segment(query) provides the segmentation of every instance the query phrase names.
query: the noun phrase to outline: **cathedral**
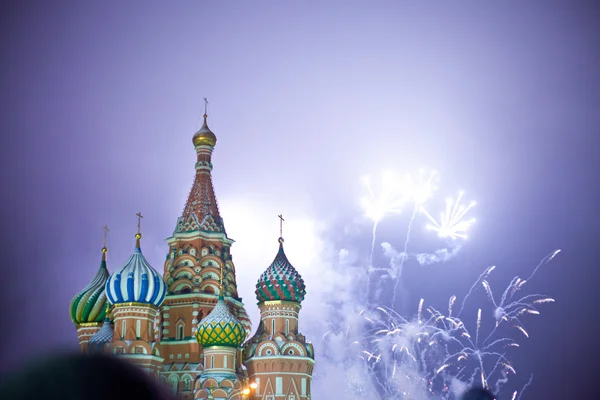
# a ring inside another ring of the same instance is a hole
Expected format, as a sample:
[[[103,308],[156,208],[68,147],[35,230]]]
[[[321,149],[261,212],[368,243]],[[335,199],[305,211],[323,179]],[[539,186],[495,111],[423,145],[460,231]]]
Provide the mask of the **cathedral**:
[[[179,398],[184,400],[201,399],[310,400],[314,353],[313,347],[299,331],[299,314],[306,291],[304,281],[286,257],[283,238],[280,233],[278,250],[273,261],[258,278],[255,291],[261,320],[253,336],[251,321],[238,294],[235,269],[231,253],[232,240],[227,235],[223,220],[220,215],[211,177],[212,167],[211,156],[217,141],[215,134],[208,128],[206,111],[203,126],[192,137],[197,156],[195,178],[182,215],[178,218],[174,232],[167,240],[168,248],[162,277],[149,263],[142,253],[141,213],[137,213],[138,225],[133,253],[121,267],[109,272],[107,264],[106,234],[99,269],[95,277],[70,303],[70,316],[77,330],[80,347],[83,352],[107,352],[132,362],[170,386]]]

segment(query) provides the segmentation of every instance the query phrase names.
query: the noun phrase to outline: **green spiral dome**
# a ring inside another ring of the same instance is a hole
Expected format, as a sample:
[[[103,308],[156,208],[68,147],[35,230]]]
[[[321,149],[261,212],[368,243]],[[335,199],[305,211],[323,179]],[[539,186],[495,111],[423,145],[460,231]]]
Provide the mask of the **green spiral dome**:
[[[100,323],[104,321],[106,313],[106,306],[107,300],[105,288],[106,283],[110,274],[109,273],[106,266],[106,248],[103,248],[103,252],[102,259],[99,270],[93,280],[78,294],[72,300],[70,306],[70,315],[74,324],[78,325],[88,323]]]

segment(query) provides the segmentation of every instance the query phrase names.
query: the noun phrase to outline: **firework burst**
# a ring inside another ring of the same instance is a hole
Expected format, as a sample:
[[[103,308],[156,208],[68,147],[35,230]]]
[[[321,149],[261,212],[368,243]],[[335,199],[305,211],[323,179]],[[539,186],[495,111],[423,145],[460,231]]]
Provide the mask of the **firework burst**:
[[[427,229],[436,232],[440,238],[461,239],[466,240],[468,237],[467,232],[475,222],[475,218],[465,219],[466,214],[477,204],[474,201],[469,203],[467,206],[460,204],[464,193],[460,192],[456,200],[452,198],[447,199],[445,211],[441,213],[439,221],[434,218],[423,208],[421,208],[422,213],[432,222],[426,226]]]
[[[454,309],[458,297],[452,296],[449,300],[446,314],[430,306],[426,306],[424,299],[420,299],[415,317],[405,318],[389,307],[382,306],[366,308],[360,312],[363,326],[358,337],[349,335],[350,327],[345,330],[345,347],[355,349],[356,358],[350,371],[365,370],[370,378],[371,393],[365,392],[365,385],[353,384],[350,391],[355,395],[388,400],[395,399],[427,399],[458,400],[463,389],[473,385],[479,385],[490,389],[498,395],[517,372],[510,359],[510,353],[519,348],[518,338],[521,333],[525,332],[521,319],[528,315],[539,313],[539,305],[553,301],[549,297],[538,294],[525,295],[513,301],[515,293],[523,288],[523,281],[516,277],[512,279],[499,302],[495,302],[489,278],[495,267],[490,267],[483,272],[468,292],[458,313]],[[492,307],[479,307],[472,324],[458,316],[463,312],[466,301],[477,287],[483,287]],[[512,324],[518,334],[513,336],[501,336],[497,328],[501,323]],[[485,337],[483,323],[486,316],[493,316],[495,324],[491,332]],[[530,278],[534,275],[540,266],[552,260],[560,250],[557,250],[542,260]],[[511,391],[513,399],[520,398],[523,391],[530,384],[531,380],[519,391]]]

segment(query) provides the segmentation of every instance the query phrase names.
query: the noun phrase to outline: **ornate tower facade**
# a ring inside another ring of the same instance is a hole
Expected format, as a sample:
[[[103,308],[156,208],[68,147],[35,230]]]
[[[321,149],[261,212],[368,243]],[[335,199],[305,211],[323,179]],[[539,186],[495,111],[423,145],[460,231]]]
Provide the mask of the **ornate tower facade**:
[[[238,295],[234,266],[230,250],[233,240],[228,238],[219,210],[213,186],[211,172],[213,167],[211,158],[217,139],[213,132],[208,128],[206,112],[203,125],[193,137],[193,142],[197,157],[195,168],[195,178],[183,212],[171,237],[167,239],[169,250],[164,268],[164,278],[167,285],[167,294],[162,308],[161,329],[161,342],[166,365],[164,378],[184,400],[192,397],[192,381],[196,381],[204,367],[203,346],[195,339],[196,329],[200,321],[211,312],[219,300],[219,296],[223,296],[223,301],[244,328],[246,337],[251,331],[251,322]],[[235,360],[241,367],[241,356],[236,354]],[[222,288],[220,282],[221,274],[223,277]]]
[[[211,398],[240,399],[245,385],[245,376],[240,367],[239,358],[240,348],[247,335],[244,327],[238,319],[232,315],[221,294],[217,303],[209,315],[200,322],[196,333],[197,339],[203,348],[203,359],[204,371],[196,382],[195,390],[196,398],[205,399]]]
[[[286,257],[283,246],[283,238],[279,237],[279,251],[273,262],[261,276],[256,286],[256,293],[261,316],[261,323],[256,333],[245,345],[244,360],[250,381],[256,383],[255,399],[268,400],[284,399],[289,400],[311,400],[311,385],[314,362],[314,348],[298,330],[299,312],[306,292],[303,280]]]
[[[136,236],[136,246],[134,252],[122,268],[111,275],[107,281],[106,286],[107,297],[113,307],[111,313],[114,325],[112,339],[108,349],[113,353],[125,358],[138,365],[150,373],[158,375],[162,368],[163,360],[159,343],[155,340],[154,323],[159,314],[159,309],[164,299],[166,292],[166,286],[161,276],[150,265],[142,253],[140,243],[141,236],[138,219],[138,232]],[[137,214],[140,219],[141,214]]]
[[[298,318],[305,292],[304,282],[285,256],[282,237],[276,258],[257,283],[256,293],[261,314],[261,322],[255,335],[244,345],[244,340],[251,335],[251,324],[238,292],[234,266],[230,250],[233,240],[228,237],[219,210],[212,182],[212,153],[218,139],[208,126],[206,111],[203,125],[192,138],[196,154],[195,178],[184,208],[171,237],[166,240],[169,247],[162,277],[148,262],[141,251],[140,214],[134,252],[120,269],[109,275],[106,267],[106,235],[100,268],[94,279],[71,301],[70,314],[77,329],[81,350],[90,352],[105,351],[131,361],[153,375],[159,376],[183,400],[204,399],[309,400],[314,353],[311,345],[298,330]]]

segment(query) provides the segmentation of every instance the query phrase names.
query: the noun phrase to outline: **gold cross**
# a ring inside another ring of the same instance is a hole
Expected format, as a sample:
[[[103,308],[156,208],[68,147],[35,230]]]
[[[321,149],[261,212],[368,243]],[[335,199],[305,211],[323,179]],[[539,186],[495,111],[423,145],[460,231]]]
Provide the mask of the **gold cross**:
[[[107,225],[105,225],[103,226],[104,232],[104,247],[106,247],[107,238],[107,234],[109,231],[109,229]]]
[[[140,228],[141,218],[143,218],[143,214],[142,216],[141,212],[139,212],[135,215],[138,217],[138,233],[141,233]]]
[[[283,219],[282,214],[278,215],[278,216],[280,220],[280,235],[281,239],[283,237],[282,232],[282,226],[284,221],[284,217]]]

